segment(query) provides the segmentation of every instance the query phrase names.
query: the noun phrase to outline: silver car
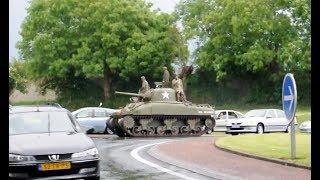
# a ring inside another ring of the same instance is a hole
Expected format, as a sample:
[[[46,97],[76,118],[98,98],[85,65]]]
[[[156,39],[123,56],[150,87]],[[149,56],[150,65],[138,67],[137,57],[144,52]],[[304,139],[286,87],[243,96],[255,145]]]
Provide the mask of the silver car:
[[[72,112],[72,114],[76,119],[82,127],[89,127],[94,129],[95,130],[91,133],[103,133],[112,134],[112,131],[108,128],[106,123],[112,113],[116,112],[116,110],[108,108],[96,107],[85,107],[87,108],[82,108]]]
[[[286,118],[283,110],[277,109],[257,109],[249,111],[245,114],[243,118],[240,118],[233,121],[229,121],[227,124],[227,133],[229,133],[235,135],[239,133],[252,132],[261,134],[265,132],[289,132],[290,130],[289,122]]]
[[[310,121],[306,121],[302,123],[301,124],[299,127],[300,131],[302,132],[311,133],[311,121],[309,120]]]
[[[216,112],[215,110],[216,118],[216,124],[214,128],[214,131],[225,131],[227,130],[226,126],[228,121],[232,121],[236,119],[241,118],[244,116],[243,114],[237,111],[231,110],[217,110]]]

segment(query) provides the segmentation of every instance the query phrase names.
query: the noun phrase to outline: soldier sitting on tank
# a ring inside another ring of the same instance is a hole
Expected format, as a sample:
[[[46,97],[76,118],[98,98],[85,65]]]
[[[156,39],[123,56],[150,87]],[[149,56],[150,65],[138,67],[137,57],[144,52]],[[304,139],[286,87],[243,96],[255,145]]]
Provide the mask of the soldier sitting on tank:
[[[145,77],[143,76],[141,76],[142,85],[140,89],[139,90],[139,94],[141,94],[146,95],[147,93],[150,89],[149,83],[147,82]],[[140,97],[139,100],[141,101],[144,99]]]
[[[175,90],[176,96],[177,101],[180,101],[185,102],[186,100],[186,99],[183,89],[183,85],[182,81],[177,74],[176,76],[175,74],[175,78],[172,81],[172,88]]]
[[[170,79],[170,75],[169,71],[168,71],[166,66],[164,66],[163,69],[163,74],[162,87],[166,88],[169,87],[170,84],[170,80],[168,79]]]

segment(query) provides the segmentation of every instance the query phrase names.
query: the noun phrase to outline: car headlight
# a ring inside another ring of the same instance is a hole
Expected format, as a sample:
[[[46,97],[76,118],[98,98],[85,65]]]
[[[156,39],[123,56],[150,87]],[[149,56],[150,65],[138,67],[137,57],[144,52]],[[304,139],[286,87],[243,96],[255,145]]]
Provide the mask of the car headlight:
[[[31,161],[35,161],[35,157],[31,156],[18,155],[14,154],[9,154],[9,162],[18,162]]]
[[[94,148],[84,151],[76,153],[74,153],[72,154],[72,158],[87,157],[98,157],[99,155],[97,148]]]

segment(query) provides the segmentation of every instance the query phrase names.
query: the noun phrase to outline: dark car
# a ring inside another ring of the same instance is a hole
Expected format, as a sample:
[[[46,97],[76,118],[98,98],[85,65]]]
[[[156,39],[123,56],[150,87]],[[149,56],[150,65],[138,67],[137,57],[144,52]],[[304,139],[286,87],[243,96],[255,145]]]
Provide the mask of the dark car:
[[[68,179],[73,178],[96,179],[100,179],[99,161],[99,155],[94,143],[81,129],[79,125],[68,110],[62,108],[50,106],[42,106],[38,107],[28,106],[14,106],[9,109],[9,179]]]

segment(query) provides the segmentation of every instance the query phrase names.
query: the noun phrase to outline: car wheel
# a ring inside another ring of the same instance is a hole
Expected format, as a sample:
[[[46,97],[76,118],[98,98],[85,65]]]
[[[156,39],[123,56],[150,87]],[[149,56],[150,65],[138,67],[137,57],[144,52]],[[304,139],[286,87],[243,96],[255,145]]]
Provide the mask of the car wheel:
[[[105,132],[105,134],[113,134],[113,133],[110,129],[106,127]]]
[[[264,132],[264,128],[262,124],[260,122],[257,126],[257,132],[255,133],[259,134],[263,134]]]
[[[231,133],[231,135],[238,135],[240,133],[233,133],[235,132]]]
[[[288,126],[285,132],[288,133],[292,132],[291,131],[291,126]]]

